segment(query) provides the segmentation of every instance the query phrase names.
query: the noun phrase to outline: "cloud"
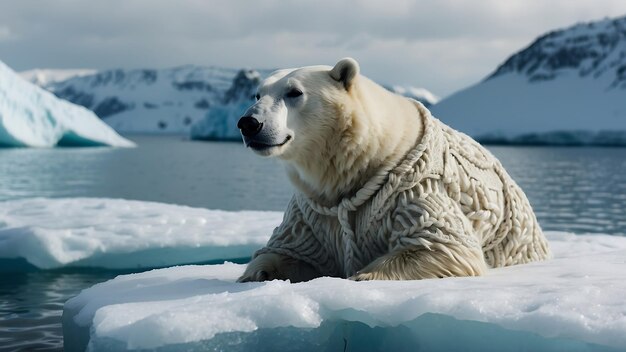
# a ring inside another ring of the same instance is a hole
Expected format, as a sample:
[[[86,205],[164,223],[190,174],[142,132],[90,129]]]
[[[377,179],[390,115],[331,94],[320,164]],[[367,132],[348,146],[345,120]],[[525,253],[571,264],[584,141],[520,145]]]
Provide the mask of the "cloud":
[[[163,67],[190,63],[194,64],[265,68],[290,67],[312,64],[332,64],[341,57],[353,56],[359,59],[364,72],[378,81],[423,86],[443,96],[483,78],[509,55],[546,31],[584,21],[626,14],[626,3],[622,0],[599,0],[592,2],[581,0],[506,0],[465,1],[461,0],[417,1],[400,0],[372,1],[345,0],[291,1],[267,0],[251,1],[184,0],[172,1],[138,0],[111,0],[98,2],[77,0],[37,1],[27,0],[15,1],[1,0],[3,10],[0,14],[0,22],[20,34],[19,40],[4,41],[0,26],[0,59],[19,70],[36,67],[83,68],[140,67]]]

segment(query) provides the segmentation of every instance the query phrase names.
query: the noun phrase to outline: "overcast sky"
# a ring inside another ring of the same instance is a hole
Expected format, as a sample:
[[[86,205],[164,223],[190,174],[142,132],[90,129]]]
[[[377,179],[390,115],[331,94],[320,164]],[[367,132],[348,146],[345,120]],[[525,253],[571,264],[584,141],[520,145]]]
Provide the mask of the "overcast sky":
[[[315,64],[333,64],[340,58],[350,55],[359,61],[363,73],[382,83],[405,84],[424,87],[443,97],[483,78],[512,53],[525,46],[542,33],[579,22],[626,15],[626,0],[483,0],[479,1],[443,0],[404,1],[400,0],[360,1],[323,0],[300,1],[258,0],[252,1],[160,0],[106,0],[98,1],[76,0],[0,0],[0,59],[16,70],[35,68],[157,68],[187,64],[269,68],[301,66]]]

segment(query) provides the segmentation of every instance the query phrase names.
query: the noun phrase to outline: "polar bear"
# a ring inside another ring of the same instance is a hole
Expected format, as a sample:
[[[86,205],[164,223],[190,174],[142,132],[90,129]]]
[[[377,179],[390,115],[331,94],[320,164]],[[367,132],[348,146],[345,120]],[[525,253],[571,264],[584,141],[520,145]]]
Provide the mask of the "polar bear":
[[[361,280],[405,280],[482,275],[488,268],[511,265],[546,259],[551,255],[548,244],[525,195],[492,154],[468,136],[452,129],[435,118],[418,102],[392,93],[360,74],[358,63],[352,58],[341,59],[335,66],[314,66],[277,71],[262,82],[256,96],[257,101],[238,122],[245,145],[259,155],[279,158],[283,161],[290,180],[297,190],[285,211],[283,221],[274,231],[267,245],[256,252],[239,281],[243,282],[282,279],[300,283],[323,275]]]

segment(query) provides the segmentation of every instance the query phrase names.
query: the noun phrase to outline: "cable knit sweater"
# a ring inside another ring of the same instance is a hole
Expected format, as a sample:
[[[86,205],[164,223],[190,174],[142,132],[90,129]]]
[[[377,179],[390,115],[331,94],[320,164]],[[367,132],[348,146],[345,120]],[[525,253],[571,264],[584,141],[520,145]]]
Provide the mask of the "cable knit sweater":
[[[488,266],[497,267],[519,264],[548,258],[550,254],[548,244],[525,195],[492,154],[468,136],[452,129],[430,115],[428,110],[417,103],[424,122],[424,132],[421,140],[400,163],[382,170],[362,187],[353,197],[344,199],[333,207],[322,206],[300,193],[294,195],[286,210],[282,224],[276,228],[267,245],[255,253],[255,257],[265,252],[275,252],[307,262],[323,275],[349,277],[377,258],[391,251],[404,248],[429,247],[432,243],[455,244],[482,249]]]

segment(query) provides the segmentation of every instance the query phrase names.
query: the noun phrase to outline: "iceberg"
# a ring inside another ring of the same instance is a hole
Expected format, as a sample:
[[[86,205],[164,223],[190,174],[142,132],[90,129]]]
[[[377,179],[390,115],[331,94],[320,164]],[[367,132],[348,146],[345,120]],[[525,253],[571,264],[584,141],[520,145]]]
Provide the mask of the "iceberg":
[[[84,108],[57,98],[51,93],[25,80],[0,61],[0,146],[19,147],[87,146],[103,146],[132,147],[133,143],[117,134],[114,130],[104,123],[92,112]]]
[[[171,351],[218,350],[241,351],[311,350],[374,351],[454,350],[483,351],[534,350],[551,351],[617,351],[626,349],[626,238],[606,235],[578,235],[550,231],[548,235],[554,254],[553,260],[491,270],[486,276],[413,281],[381,281],[359,282],[327,277],[295,284],[279,280],[259,283],[234,283],[246,266],[229,263],[218,265],[174,267],[118,277],[84,290],[65,304],[63,315],[64,346],[66,351],[106,351],[139,350]]]
[[[282,219],[282,212],[245,211],[235,212],[211,210],[159,203],[118,199],[94,198],[75,198],[57,199],[35,198],[0,202],[0,271],[15,271],[72,267],[84,267],[114,269],[144,269],[182,264],[246,260],[258,248],[266,243],[274,228]]]

